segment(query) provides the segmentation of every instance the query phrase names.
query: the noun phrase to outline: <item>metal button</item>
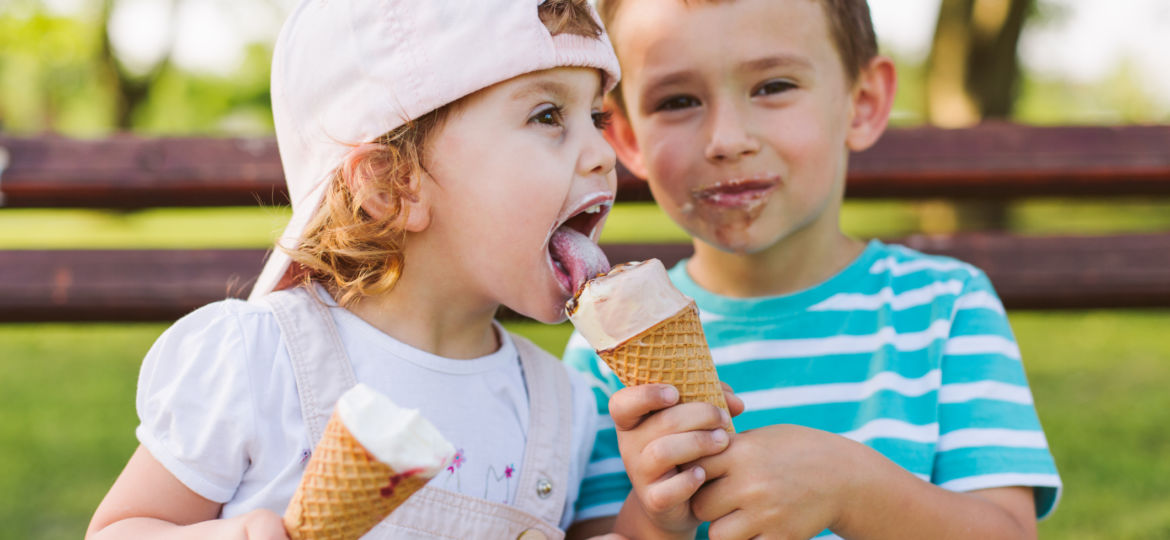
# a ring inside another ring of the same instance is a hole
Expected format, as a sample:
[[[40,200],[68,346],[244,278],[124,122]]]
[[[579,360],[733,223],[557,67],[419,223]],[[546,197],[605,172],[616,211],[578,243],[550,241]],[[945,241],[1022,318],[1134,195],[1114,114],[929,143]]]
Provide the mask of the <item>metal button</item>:
[[[551,494],[553,486],[549,480],[543,478],[537,481],[536,491],[539,497],[543,499],[548,497]]]
[[[536,529],[528,529],[520,534],[517,538],[517,540],[547,540],[547,535],[540,531]]]

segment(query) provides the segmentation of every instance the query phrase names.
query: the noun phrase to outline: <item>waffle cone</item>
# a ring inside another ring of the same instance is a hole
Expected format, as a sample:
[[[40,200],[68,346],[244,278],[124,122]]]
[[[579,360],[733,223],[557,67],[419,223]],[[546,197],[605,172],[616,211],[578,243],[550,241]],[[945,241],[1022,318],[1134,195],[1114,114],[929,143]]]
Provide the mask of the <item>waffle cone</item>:
[[[673,385],[679,390],[680,403],[693,402],[706,402],[728,411],[727,405],[700,322],[697,308],[692,301],[679,312],[611,349],[598,351],[599,355],[627,387],[650,383],[664,383]],[[728,431],[734,433],[734,427],[729,425]]]
[[[335,411],[327,426],[308,463],[300,484],[285,512],[284,519],[285,526],[292,540],[351,540],[359,538],[384,519],[410,496],[425,485],[429,479],[410,471],[400,473],[374,457],[353,437]]]

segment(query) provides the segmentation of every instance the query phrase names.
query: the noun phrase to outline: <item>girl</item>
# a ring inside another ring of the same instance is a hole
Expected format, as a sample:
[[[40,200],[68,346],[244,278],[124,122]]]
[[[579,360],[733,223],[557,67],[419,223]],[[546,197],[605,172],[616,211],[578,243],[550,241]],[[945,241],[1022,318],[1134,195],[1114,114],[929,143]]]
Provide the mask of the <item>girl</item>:
[[[529,342],[505,332],[493,318],[500,305],[543,322],[560,321],[564,302],[585,278],[609,268],[595,241],[614,198],[614,154],[602,137],[601,96],[619,80],[618,61],[586,0],[469,0],[440,2],[409,0],[304,0],[287,21],[273,53],[272,95],[276,132],[293,206],[293,217],[247,302],[225,299],[185,316],[159,338],[143,363],[137,398],[140,446],[93,516],[88,538],[285,538],[280,519],[339,394],[360,380],[404,406],[421,410],[460,451],[452,464],[366,537],[559,538],[572,517],[577,491],[593,442],[596,404],[587,385]]]

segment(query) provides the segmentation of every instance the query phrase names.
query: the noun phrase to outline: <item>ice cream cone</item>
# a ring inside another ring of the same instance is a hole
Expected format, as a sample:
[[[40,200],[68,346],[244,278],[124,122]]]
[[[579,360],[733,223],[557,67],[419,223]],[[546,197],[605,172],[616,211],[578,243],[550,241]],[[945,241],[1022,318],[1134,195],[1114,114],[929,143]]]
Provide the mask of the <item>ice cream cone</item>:
[[[428,481],[418,470],[397,471],[377,459],[358,442],[342,422],[335,411],[308,463],[304,476],[285,513],[284,521],[291,540],[350,540],[359,538],[379,523]]]
[[[626,386],[653,383],[671,384],[679,390],[680,403],[693,402],[706,402],[728,411],[725,398],[700,322],[697,309],[693,300],[675,314],[610,349],[596,351]],[[734,433],[734,427],[729,425],[728,431]]]
[[[654,383],[671,384],[678,389],[681,403],[698,401],[712,404],[727,411],[728,407],[705,337],[694,301],[675,288],[660,260],[650,260],[620,264],[609,271],[586,282],[566,305],[566,312],[575,327],[626,386]],[[729,424],[728,431],[734,433],[734,428]]]

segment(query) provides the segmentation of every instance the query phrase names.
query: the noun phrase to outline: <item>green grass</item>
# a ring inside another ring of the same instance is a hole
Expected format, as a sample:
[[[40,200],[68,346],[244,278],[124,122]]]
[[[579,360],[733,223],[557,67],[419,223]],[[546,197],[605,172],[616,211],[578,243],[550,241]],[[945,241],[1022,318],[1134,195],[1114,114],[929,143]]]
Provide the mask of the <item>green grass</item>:
[[[1170,537],[1170,428],[1170,341],[1163,337],[1170,324],[1170,310],[1049,313],[1013,311],[1011,318],[1019,339],[1038,409],[1067,489],[1055,515],[1040,525],[1041,539],[1137,539]],[[136,422],[133,399],[140,359],[165,325],[155,324],[0,325],[0,482],[0,539],[77,538],[135,446],[133,431]],[[508,325],[555,354],[561,350],[570,330],[567,325],[549,326],[532,323],[516,323]]]
[[[1041,539],[1137,539],[1170,538],[1170,392],[1164,390],[1170,386],[1170,310],[1078,312],[1017,312],[1011,313],[1042,421],[1067,490],[1055,515],[1040,525]],[[134,393],[140,359],[166,324],[0,324],[0,525],[0,540],[76,538],[82,534],[93,511],[135,446]],[[0,249],[266,247],[287,219],[287,209],[154,210],[123,213],[51,210],[0,210]],[[1022,234],[1095,234],[1170,230],[1170,204],[1129,200],[1107,202],[1038,200],[1014,205],[1010,213],[1011,226]],[[914,204],[880,201],[849,201],[843,212],[843,230],[858,237],[897,237],[917,231],[919,217]],[[616,207],[602,236],[605,242],[685,242],[687,237],[652,204],[624,204]],[[549,351],[558,355],[571,329],[568,325],[549,326],[532,323],[509,323],[510,328],[528,336]]]

